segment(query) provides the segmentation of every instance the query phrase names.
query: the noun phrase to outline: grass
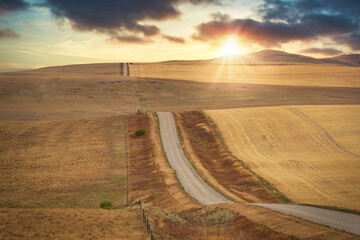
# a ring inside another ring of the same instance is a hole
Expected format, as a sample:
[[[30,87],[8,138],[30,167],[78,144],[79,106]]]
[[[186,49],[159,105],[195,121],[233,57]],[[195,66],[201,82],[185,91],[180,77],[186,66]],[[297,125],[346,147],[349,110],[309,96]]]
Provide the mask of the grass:
[[[269,228],[263,229],[261,232],[256,229],[259,225],[254,223],[248,219],[232,211],[215,206],[207,206],[200,208],[192,209],[180,212],[170,211],[146,204],[144,204],[145,213],[148,218],[156,237],[160,239],[242,239],[246,240],[251,239],[278,239],[297,239],[296,237],[276,232]]]
[[[0,208],[0,224],[1,228],[0,235],[0,239],[91,239],[135,239],[144,240],[148,238],[143,225],[139,211],[128,209],[115,210],[111,211],[107,211],[100,209],[29,209],[17,208],[19,209]]]
[[[124,117],[119,116],[107,117],[54,121],[10,122],[0,122],[0,147],[3,151],[0,157],[0,202],[2,206],[21,207],[31,208],[36,207],[64,208],[68,207],[75,208],[98,208],[100,202],[107,199],[121,206],[125,204],[126,194],[125,141]]]
[[[104,201],[102,202],[101,202],[99,206],[100,206],[101,209],[111,210],[115,210],[119,208],[115,206],[113,206],[112,202],[108,201]]]

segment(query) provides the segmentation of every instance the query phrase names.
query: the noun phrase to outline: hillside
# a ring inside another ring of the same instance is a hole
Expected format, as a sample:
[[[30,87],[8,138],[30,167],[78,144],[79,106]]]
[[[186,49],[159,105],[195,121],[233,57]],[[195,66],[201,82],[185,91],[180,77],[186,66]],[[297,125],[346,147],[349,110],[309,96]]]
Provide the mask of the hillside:
[[[327,58],[321,60],[328,63],[337,63],[354,66],[360,66],[360,54],[349,54],[347,55],[342,55],[331,58]]]

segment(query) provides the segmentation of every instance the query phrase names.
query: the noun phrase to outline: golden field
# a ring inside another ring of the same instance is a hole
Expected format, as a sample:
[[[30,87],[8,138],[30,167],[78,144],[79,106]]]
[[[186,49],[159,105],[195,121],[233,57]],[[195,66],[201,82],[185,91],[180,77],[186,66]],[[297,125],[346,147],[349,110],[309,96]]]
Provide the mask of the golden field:
[[[230,82],[237,83],[262,84],[300,86],[320,86],[343,87],[360,87],[360,83],[358,80],[360,77],[360,68],[354,67],[336,65],[324,64],[296,63],[274,63],[270,62],[258,63],[232,62],[230,60],[225,62],[219,61],[208,61],[174,62],[152,63],[134,64],[130,65],[130,70],[131,76],[153,78],[176,79],[204,82]]]
[[[207,115],[211,117],[217,125],[230,151],[247,165],[256,173],[270,182],[294,202],[338,207],[359,210],[360,206],[360,147],[360,105],[346,105],[332,106],[293,106],[249,108],[205,111]]]

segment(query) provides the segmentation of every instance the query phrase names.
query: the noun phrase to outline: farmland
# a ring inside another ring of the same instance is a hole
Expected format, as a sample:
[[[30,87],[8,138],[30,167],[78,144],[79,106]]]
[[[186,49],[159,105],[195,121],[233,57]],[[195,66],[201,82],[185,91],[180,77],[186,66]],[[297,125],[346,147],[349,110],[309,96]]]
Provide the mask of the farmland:
[[[360,130],[360,109],[358,105],[344,105],[342,106],[297,106],[275,107],[251,108],[205,111],[215,122],[219,128],[230,151],[247,165],[256,173],[269,181],[294,202],[331,206],[360,210],[359,200],[360,194],[359,182],[360,158],[359,154]]]
[[[330,145],[316,155],[324,159],[328,157],[333,165],[329,166],[326,173],[318,170],[317,174],[334,176],[334,186],[330,184],[322,187],[334,188],[334,193],[347,199],[340,204],[338,199],[329,200],[329,194],[318,198],[326,205],[357,209],[356,202],[351,198],[357,197],[356,176],[350,179],[357,166],[357,158],[349,153],[358,154],[358,121],[356,115],[360,101],[360,91],[352,77],[340,78],[346,71],[355,76],[356,68],[336,66],[338,83],[325,75],[326,69],[318,70],[323,78],[330,79],[327,83],[307,84],[308,79],[302,79],[287,85],[270,78],[281,80],[286,76],[275,76],[272,71],[292,71],[294,75],[304,75],[304,64],[256,63],[257,71],[261,72],[263,81],[244,82],[234,81],[240,70],[221,72],[224,81],[212,81],[215,67],[218,71],[222,65],[206,65],[201,62],[192,62],[193,66],[208,72],[207,81],[196,72],[188,73],[188,62],[156,63],[161,71],[169,70],[169,74],[138,76],[136,71],[130,69],[131,76],[123,76],[119,64],[93,64],[52,67],[28,71],[0,74],[0,162],[1,180],[0,202],[3,215],[0,226],[9,230],[2,236],[15,238],[30,237],[69,236],[74,239],[119,236],[143,239],[144,234],[138,209],[131,205],[141,198],[145,203],[156,236],[175,238],[206,239],[209,233],[216,239],[232,239],[239,234],[246,239],[265,237],[269,239],[287,239],[293,235],[303,238],[324,239],[351,239],[349,235],[304,221],[246,204],[246,202],[259,202],[276,203],[285,201],[280,195],[266,186],[252,171],[271,183],[294,202],[318,203],[310,190],[306,200],[299,200],[275,181],[271,167],[265,175],[250,163],[252,144],[244,148],[250,159],[237,155],[218,121],[225,122],[228,111],[255,111],[259,121],[263,124],[273,118],[274,124],[285,125],[274,119],[275,114],[290,125],[299,123],[298,131],[306,131],[305,136],[323,134],[321,139],[294,137],[293,141],[304,140],[299,146],[308,147],[300,157],[312,156],[311,148],[322,144],[330,136],[337,144]],[[186,154],[204,179],[223,194],[242,203],[237,203],[209,208],[197,202],[185,193],[164,155],[155,111],[170,111],[175,112],[180,137]],[[335,187],[349,182],[335,181],[335,176],[355,184],[347,193],[336,191]],[[110,201],[120,209],[109,211],[98,209],[101,201]],[[285,162],[290,152],[283,156],[285,146],[269,157]],[[309,128],[311,121],[300,118],[305,114],[323,128]],[[213,218],[221,223],[196,221],[201,217]],[[139,129],[145,129],[145,136],[134,137],[134,132]],[[106,224],[119,226],[119,230],[109,232]],[[218,220],[222,215],[231,216],[231,221]],[[276,109],[274,113],[262,116],[266,109]],[[266,230],[260,232],[255,229],[266,223]],[[227,127],[238,123],[232,119],[227,121]],[[269,155],[266,151],[263,155],[264,167]],[[14,223],[24,226],[20,234]],[[96,228],[92,235],[85,229]],[[310,67],[326,68],[326,65],[314,65]],[[267,151],[265,143],[257,147]],[[97,225],[92,225],[96,216],[99,221]],[[300,109],[303,114],[295,114],[295,109]],[[150,67],[149,71],[157,71],[157,67]],[[134,114],[140,109],[146,114]],[[287,138],[282,134],[274,138]],[[342,164],[335,164],[340,157]],[[288,181],[285,176],[279,182]],[[225,141],[218,137],[221,132]],[[284,109],[293,109],[289,114]],[[130,68],[139,67],[131,63]],[[40,219],[47,219],[47,225]],[[83,227],[83,232],[75,231]],[[302,163],[307,166],[312,163]]]
[[[12,207],[71,208],[98,208],[100,202],[106,200],[116,202],[118,208],[126,205],[125,130],[125,119],[120,116],[111,117],[50,121],[16,122],[0,122],[0,140],[0,170],[1,194],[0,203],[2,207]],[[117,139],[116,143],[110,139]]]
[[[266,106],[324,104],[360,104],[360,91],[358,87],[359,68],[341,66],[313,64],[307,71],[315,74],[304,73],[307,68],[300,64],[284,65],[258,64],[249,67],[253,72],[253,76],[248,76],[243,66],[239,66],[236,71],[227,73],[220,72],[221,79],[213,80],[217,73],[223,68],[220,64],[196,62],[179,62],[175,63],[163,63],[139,65],[145,68],[144,73],[139,76],[136,69],[138,65],[134,64],[130,64],[130,77],[121,75],[121,69],[119,64],[92,64],[52,67],[22,72],[0,73],[0,121],[35,120],[54,120],[117,115],[134,113],[138,110],[153,112],[158,111],[182,111]],[[300,77],[304,78],[292,84],[288,82]],[[245,76],[247,81],[239,81],[238,76]],[[257,76],[257,81],[249,81]],[[319,77],[314,73],[319,72]],[[289,71],[288,75],[282,74]]]
[[[359,79],[360,77],[360,68],[356,67],[342,66],[326,64],[295,63],[293,62],[255,62],[257,63],[235,61],[235,63],[225,59],[222,61],[172,62],[135,64],[130,65],[130,71],[133,76],[151,78],[179,79],[202,82],[219,82],[224,83],[229,82],[236,83],[281,85],[294,86],[318,86],[341,87],[360,87]]]

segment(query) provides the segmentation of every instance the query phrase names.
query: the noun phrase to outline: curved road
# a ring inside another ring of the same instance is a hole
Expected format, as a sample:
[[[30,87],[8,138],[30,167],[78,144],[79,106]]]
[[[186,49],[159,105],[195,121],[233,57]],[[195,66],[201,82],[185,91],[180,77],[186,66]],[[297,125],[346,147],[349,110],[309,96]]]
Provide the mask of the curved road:
[[[325,209],[307,206],[298,205],[290,204],[253,204],[251,205],[261,206],[269,209],[305,219],[311,221],[337,229],[346,231],[355,234],[360,235],[360,216],[358,215],[336,211]]]
[[[172,113],[168,112],[158,112],[160,130],[163,146],[168,160],[171,166],[176,172],[177,177],[187,193],[200,202],[204,204],[230,203],[232,202],[221,195],[207,184],[204,181],[190,164],[188,160],[185,156],[178,138],[175,122]],[[264,207],[272,210],[299,217],[320,224],[329,226],[336,229],[347,231],[354,234],[360,235],[360,216],[352,214],[336,211],[306,206],[290,204],[270,204],[254,203],[253,205]]]
[[[158,112],[157,114],[159,118],[160,131],[164,150],[166,154],[168,160],[171,166],[176,172],[177,177],[187,193],[200,202],[204,204],[230,203],[233,202],[224,197],[212,188],[199,176],[195,170],[191,165],[188,160],[185,156],[178,138],[176,127],[172,113],[168,112]]]

